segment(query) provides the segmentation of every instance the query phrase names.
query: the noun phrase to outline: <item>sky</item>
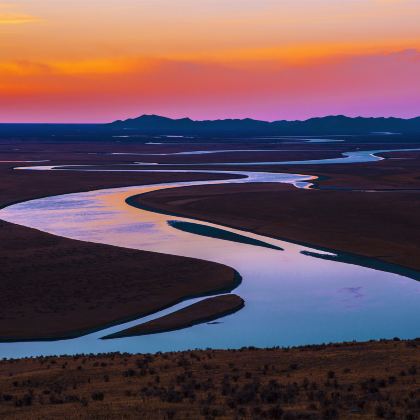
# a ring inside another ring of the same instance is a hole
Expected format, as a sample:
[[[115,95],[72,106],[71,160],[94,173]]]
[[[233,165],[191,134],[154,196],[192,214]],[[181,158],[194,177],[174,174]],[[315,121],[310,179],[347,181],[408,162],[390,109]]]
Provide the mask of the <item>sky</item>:
[[[188,116],[194,119],[239,118],[249,117],[266,120],[304,119],[316,116],[343,114],[351,116],[397,116],[407,118],[420,115],[420,0],[100,0],[0,0],[0,122],[105,122],[146,114],[158,114],[176,118]]]

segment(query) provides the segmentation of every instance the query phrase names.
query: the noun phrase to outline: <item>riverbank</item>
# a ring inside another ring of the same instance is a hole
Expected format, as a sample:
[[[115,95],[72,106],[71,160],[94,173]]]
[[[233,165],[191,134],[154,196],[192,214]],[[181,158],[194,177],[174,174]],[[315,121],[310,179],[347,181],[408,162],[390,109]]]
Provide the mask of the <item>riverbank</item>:
[[[419,340],[390,340],[377,342],[335,344],[283,349],[210,350],[169,353],[128,355],[117,353],[97,355],[82,355],[71,357],[48,357],[0,361],[0,416],[5,419],[60,418],[92,418],[195,419],[266,418],[271,419],[326,418],[330,419],[341,418],[362,419],[383,418],[416,419],[420,414],[419,396],[420,364]]]
[[[263,235],[359,255],[420,271],[420,244],[418,234],[420,230],[420,223],[417,215],[420,211],[420,194],[405,192],[365,192],[343,191],[299,190],[289,185],[269,183],[265,184],[230,184],[186,187],[174,189],[167,189],[149,193],[130,199],[131,202],[144,206],[240,229]]]

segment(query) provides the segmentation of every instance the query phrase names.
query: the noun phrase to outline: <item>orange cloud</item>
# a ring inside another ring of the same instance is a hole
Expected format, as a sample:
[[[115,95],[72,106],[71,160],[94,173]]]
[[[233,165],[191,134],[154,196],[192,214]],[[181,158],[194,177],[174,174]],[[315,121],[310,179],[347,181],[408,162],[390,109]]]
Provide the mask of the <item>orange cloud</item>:
[[[16,6],[10,3],[6,3],[0,2],[0,25],[19,25],[23,24],[36,22],[40,20],[40,19],[36,17],[26,13],[21,13],[17,11]]]
[[[150,71],[158,64],[159,60],[144,58],[129,58],[123,59],[104,58],[100,59],[80,60],[58,61],[36,62],[20,60],[0,62],[0,74],[4,77],[34,76],[41,75],[47,76],[56,75],[68,76],[75,75],[97,75],[134,73],[138,73],[144,71]]]
[[[36,18],[31,16],[17,15],[11,15],[7,16],[3,15],[0,15],[0,25],[17,25],[22,24],[31,23],[39,21],[40,20]]]
[[[122,59],[105,58],[103,59],[79,60],[67,61],[59,61],[53,62],[49,65],[55,73],[71,75],[74,74],[116,74],[149,71],[156,65],[157,60],[145,58],[132,58]]]
[[[0,26],[21,25],[40,21],[40,19],[30,14],[26,13],[22,13],[18,10],[14,4],[10,3],[5,3],[0,1]]]

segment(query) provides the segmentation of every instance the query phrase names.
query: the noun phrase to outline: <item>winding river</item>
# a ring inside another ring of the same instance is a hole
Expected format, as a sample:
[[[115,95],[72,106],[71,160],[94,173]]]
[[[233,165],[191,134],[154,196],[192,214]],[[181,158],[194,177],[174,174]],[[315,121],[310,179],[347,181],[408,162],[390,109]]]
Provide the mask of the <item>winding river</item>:
[[[188,218],[171,216],[135,208],[125,203],[129,197],[166,188],[227,183],[272,182],[289,183],[298,188],[309,188],[313,177],[295,174],[226,170],[226,177],[241,175],[246,178],[211,181],[179,182],[135,187],[108,189],[43,198],[12,205],[0,211],[0,219],[69,238],[124,247],[198,258],[225,264],[234,268],[242,275],[243,281],[235,292],[245,299],[245,308],[214,323],[197,325],[184,330],[139,337],[105,340],[99,338],[139,323],[137,320],[70,340],[24,343],[0,343],[0,357],[18,357],[53,354],[67,354],[116,351],[133,352],[171,351],[198,348],[236,348],[244,346],[284,346],[395,337],[410,338],[419,336],[420,294],[420,282],[384,266],[379,271],[372,260],[371,266],[353,259],[351,264],[337,254]],[[259,241],[258,244],[243,243],[190,233],[176,228],[176,222],[186,222],[223,230]],[[69,170],[100,171],[100,168],[38,166],[22,168],[28,170]],[[142,322],[171,312],[199,300],[192,299],[150,316],[142,318]],[[376,151],[364,151],[357,154],[371,161]],[[183,172],[216,172],[209,170],[183,170]],[[173,172],[158,168],[157,172]]]
[[[223,162],[201,163],[181,163],[177,162],[176,165],[189,166],[255,166],[290,165],[315,165],[338,164],[343,164],[366,163],[380,161],[386,158],[377,155],[392,152],[402,152],[419,151],[420,149],[416,148],[407,148],[405,149],[384,149],[363,151],[359,150],[347,152],[343,152],[341,157],[324,159],[316,159],[292,161],[274,161],[252,162]],[[223,150],[180,152],[171,153],[149,154],[145,153],[141,155],[165,156],[182,155],[200,155],[214,153],[252,152],[280,152],[283,150],[273,149],[254,149],[242,150],[227,149]],[[166,163],[168,164],[159,163],[160,166],[175,166],[175,163]],[[141,165],[154,165],[157,163],[145,163],[141,162]]]

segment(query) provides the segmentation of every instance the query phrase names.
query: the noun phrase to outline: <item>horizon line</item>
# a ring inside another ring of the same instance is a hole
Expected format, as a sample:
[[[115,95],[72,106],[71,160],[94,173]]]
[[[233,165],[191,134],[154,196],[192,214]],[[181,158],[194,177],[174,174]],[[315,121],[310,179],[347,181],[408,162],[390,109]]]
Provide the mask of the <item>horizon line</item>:
[[[194,122],[204,122],[231,121],[243,121],[250,120],[258,122],[270,123],[281,122],[304,122],[315,119],[322,119],[334,117],[342,117],[350,119],[397,119],[407,121],[418,118],[420,118],[420,114],[412,117],[384,116],[364,116],[360,115],[356,116],[350,116],[343,114],[329,114],[321,116],[315,116],[304,119],[288,119],[266,120],[256,119],[251,117],[237,118],[225,117],[227,118],[209,119],[193,119],[187,116],[176,118],[166,116],[157,114],[142,114],[136,117],[128,117],[124,119],[116,119],[112,121],[104,122],[4,122],[0,121],[0,125],[106,125],[118,122],[123,122],[131,120],[135,120],[144,117],[159,117],[169,119],[174,121],[188,119]]]

